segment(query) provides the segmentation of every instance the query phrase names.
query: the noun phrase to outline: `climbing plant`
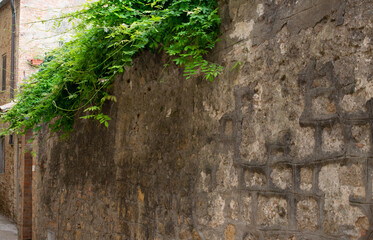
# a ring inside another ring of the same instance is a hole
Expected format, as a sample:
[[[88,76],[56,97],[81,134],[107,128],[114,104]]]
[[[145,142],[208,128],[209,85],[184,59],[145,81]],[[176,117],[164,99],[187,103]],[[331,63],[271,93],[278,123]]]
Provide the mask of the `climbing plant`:
[[[94,119],[107,126],[111,118],[102,112],[103,103],[107,101],[116,101],[115,96],[109,95],[109,90],[116,75],[123,72],[126,66],[130,66],[133,58],[147,48],[155,52],[163,51],[173,57],[173,61],[184,68],[184,74],[187,79],[195,74],[202,73],[205,79],[212,81],[222,70],[221,66],[207,61],[203,58],[214,46],[218,39],[218,32],[220,21],[217,11],[217,0],[99,0],[86,4],[82,10],[66,15],[61,19],[70,21],[76,31],[72,40],[66,43],[61,47],[47,54],[39,71],[27,80],[15,100],[16,105],[1,116],[2,122],[9,122],[8,127],[3,130],[2,134],[17,133],[22,133],[29,129],[39,130],[41,123],[48,123],[52,130],[71,131],[77,112],[85,112],[81,118]]]

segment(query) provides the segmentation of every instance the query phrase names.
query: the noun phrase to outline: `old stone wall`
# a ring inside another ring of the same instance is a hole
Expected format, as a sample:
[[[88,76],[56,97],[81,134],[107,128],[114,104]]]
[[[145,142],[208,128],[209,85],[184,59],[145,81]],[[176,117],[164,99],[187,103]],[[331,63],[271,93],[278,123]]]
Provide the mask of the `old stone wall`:
[[[170,60],[166,57],[145,53],[135,60],[134,65],[116,80],[113,91],[119,102],[106,106],[106,111],[112,118],[109,128],[84,120],[77,121],[74,133],[65,141],[45,130],[39,134],[38,154],[34,179],[34,239],[181,239],[308,240],[329,239],[372,239],[373,173],[372,156],[373,84],[372,42],[373,34],[373,2],[369,0],[245,0],[220,1],[220,13],[222,17],[222,40],[209,58],[223,65],[226,71],[212,83],[197,77],[191,80],[183,79],[181,70],[173,66],[166,68],[162,65]]]
[[[3,66],[3,56],[6,56],[6,70],[7,68],[5,91],[2,88],[2,82],[0,82],[0,90],[1,88],[0,97],[1,105],[7,103],[9,98],[10,79],[11,49],[11,32],[12,16],[11,7],[10,3],[6,3],[0,10],[0,28],[1,32],[0,39],[0,65],[1,63],[0,70]],[[0,76],[0,81],[2,81],[2,72]]]
[[[8,2],[0,8],[0,106],[10,102],[11,69],[11,49],[12,27],[12,15],[10,2]],[[14,150],[13,146],[10,142],[9,136],[5,136],[0,142],[0,144],[3,144],[3,149],[0,154],[3,154],[4,159],[5,171],[0,174],[0,213],[14,220],[16,219],[15,206],[16,202],[14,196],[15,192],[14,177],[15,173],[14,164]],[[2,73],[4,57],[5,56],[5,84],[3,89],[3,75]],[[19,5],[17,3],[15,8],[19,9]]]

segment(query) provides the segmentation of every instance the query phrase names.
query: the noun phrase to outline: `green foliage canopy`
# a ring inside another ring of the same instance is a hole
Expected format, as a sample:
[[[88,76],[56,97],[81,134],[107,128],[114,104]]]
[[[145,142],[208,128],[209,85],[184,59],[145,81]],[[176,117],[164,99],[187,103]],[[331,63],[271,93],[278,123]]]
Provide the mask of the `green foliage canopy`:
[[[2,130],[2,134],[22,133],[29,129],[39,130],[40,123],[49,123],[49,127],[54,130],[72,131],[75,115],[82,110],[87,113],[82,118],[92,118],[107,126],[110,117],[101,112],[103,103],[107,101],[117,101],[115,97],[110,95],[108,91],[116,75],[123,72],[125,66],[130,66],[133,58],[146,48],[155,52],[162,50],[173,57],[176,64],[183,66],[186,78],[200,72],[210,81],[222,71],[222,66],[207,61],[203,57],[217,43],[220,19],[217,13],[217,0],[100,0],[88,4],[81,10],[63,17],[75,24],[76,33],[73,39],[62,46],[48,54],[39,71],[35,74],[22,86],[22,90],[16,98],[16,105],[1,116],[2,122],[9,122],[8,128]]]

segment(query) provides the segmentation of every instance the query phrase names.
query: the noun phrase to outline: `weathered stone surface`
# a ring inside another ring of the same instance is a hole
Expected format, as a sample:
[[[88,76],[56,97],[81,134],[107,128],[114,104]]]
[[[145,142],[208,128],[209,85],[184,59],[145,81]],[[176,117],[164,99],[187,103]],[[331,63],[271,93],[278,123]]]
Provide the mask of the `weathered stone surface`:
[[[251,196],[249,196],[243,195],[240,202],[241,204],[241,210],[242,218],[246,224],[251,224],[252,222],[252,215],[253,209],[252,211],[253,205],[253,200]]]
[[[281,189],[291,188],[292,186],[293,179],[292,174],[292,169],[288,167],[277,167],[273,169],[271,173],[271,179],[275,186],[279,187]]]
[[[369,151],[370,149],[370,141],[369,137],[370,127],[368,124],[366,124],[362,126],[352,126],[352,130],[351,128],[352,133],[352,137],[354,141],[355,145],[355,149],[356,148],[365,153]]]
[[[324,231],[330,234],[344,234],[350,237],[350,239],[357,239],[364,236],[361,231],[366,231],[369,229],[367,228],[360,229],[356,228],[356,223],[361,219],[367,218],[362,211],[362,210],[349,204],[349,198],[351,194],[358,193],[362,190],[359,187],[359,177],[355,175],[362,176],[358,172],[357,166],[352,167],[353,171],[350,176],[346,178],[346,167],[342,167],[336,164],[332,164],[326,166],[321,169],[319,177],[319,187],[325,194],[325,201],[324,208],[325,218],[323,224]],[[350,181],[351,177],[352,176],[356,177],[357,183]]]
[[[323,140],[322,150],[326,152],[335,152],[342,151],[344,146],[344,139],[342,127],[338,125],[332,128],[325,128],[324,127],[322,136]]]
[[[313,170],[310,168],[302,168],[300,171],[300,189],[306,191],[310,191],[312,189],[313,185]]]
[[[231,218],[233,220],[238,220],[239,206],[239,205],[236,200],[231,200],[229,203],[229,207],[228,214],[229,218]],[[250,207],[249,205],[248,207]]]
[[[236,230],[235,226],[231,224],[229,224],[226,229],[225,232],[225,238],[223,239],[228,240],[235,240]]]
[[[258,201],[258,223],[266,226],[281,225],[288,225],[288,205],[286,200],[282,198],[274,197],[259,196]]]
[[[17,189],[15,183],[16,173],[14,163],[14,147],[9,143],[10,137],[8,136],[2,136],[2,148],[1,152],[3,161],[3,170],[0,174],[0,213],[5,216],[13,220],[17,220],[17,209],[18,205],[16,198],[15,199]],[[11,74],[11,45],[12,33],[11,29],[12,23],[12,14],[10,2],[2,2],[0,10],[0,27],[1,31],[0,38],[0,78],[2,91],[0,91],[0,106],[10,102],[10,98]],[[19,3],[15,3],[15,7],[19,10]],[[0,127],[5,127],[3,122]],[[4,74],[5,79],[3,79],[3,72]]]
[[[296,208],[297,214],[297,218],[298,228],[304,230],[316,230],[318,226],[318,218],[319,210],[317,201],[313,199],[305,199],[307,200],[302,200],[297,203],[297,210]]]
[[[267,182],[265,174],[263,172],[259,172],[247,170],[244,171],[244,176],[245,186],[248,187],[261,187],[265,185],[266,185]]]
[[[292,34],[297,34],[300,30],[315,26],[319,21],[328,16],[335,19],[337,25],[343,24],[343,16],[345,9],[345,2],[338,0],[325,1],[319,0],[296,1],[288,0],[280,0],[273,3],[267,2],[263,5],[258,6],[258,21],[252,35],[253,43],[255,44],[259,44],[264,41],[274,37],[281,28],[286,25]],[[330,15],[331,13],[335,14]]]
[[[52,230],[66,239],[87,236],[102,239],[110,239],[118,236],[124,239],[243,239],[251,240],[282,239],[288,240],[351,239],[370,240],[372,236],[372,179],[373,173],[371,128],[373,116],[373,91],[371,67],[373,27],[371,10],[373,3],[367,0],[359,1],[342,0],[324,1],[293,0],[257,1],[230,0],[220,2],[219,10],[222,17],[222,40],[208,58],[222,64],[225,70],[213,83],[204,82],[200,76],[187,80],[183,79],[181,70],[174,66],[164,69],[162,65],[170,60],[165,56],[145,53],[137,58],[132,67],[116,80],[113,91],[119,102],[104,107],[113,119],[108,129],[79,119],[68,142],[61,142],[44,131],[40,136],[40,158],[37,175],[40,183],[35,190],[40,201],[37,216],[37,237],[44,239],[46,230]]]

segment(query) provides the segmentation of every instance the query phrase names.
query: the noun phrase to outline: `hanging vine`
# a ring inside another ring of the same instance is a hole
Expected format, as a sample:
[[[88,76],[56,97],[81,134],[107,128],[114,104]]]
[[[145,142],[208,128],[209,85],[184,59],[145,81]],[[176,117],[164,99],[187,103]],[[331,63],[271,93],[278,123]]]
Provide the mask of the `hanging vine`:
[[[184,67],[184,72],[187,79],[201,71],[205,79],[212,81],[222,70],[221,66],[207,61],[203,58],[214,46],[218,39],[218,32],[220,21],[217,11],[217,2],[213,0],[100,0],[87,4],[82,10],[62,17],[75,24],[76,33],[73,39],[47,55],[39,71],[35,74],[22,86],[22,90],[16,98],[16,105],[7,112],[1,115],[2,122],[9,122],[8,127],[2,131],[3,134],[22,133],[29,129],[39,130],[40,123],[48,123],[52,130],[71,131],[77,111],[83,110],[88,113],[80,118],[93,118],[108,127],[110,117],[102,113],[103,102],[116,100],[115,96],[110,95],[108,91],[116,75],[123,72],[125,66],[130,66],[133,58],[147,48],[155,52],[162,50],[173,57],[176,64]]]

